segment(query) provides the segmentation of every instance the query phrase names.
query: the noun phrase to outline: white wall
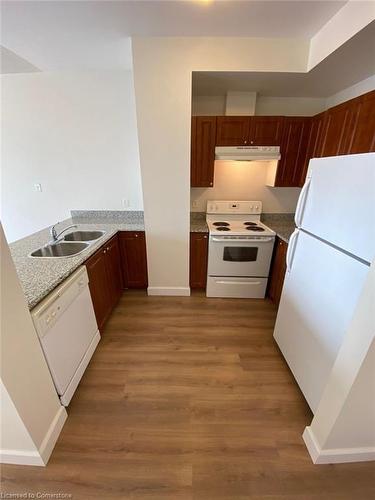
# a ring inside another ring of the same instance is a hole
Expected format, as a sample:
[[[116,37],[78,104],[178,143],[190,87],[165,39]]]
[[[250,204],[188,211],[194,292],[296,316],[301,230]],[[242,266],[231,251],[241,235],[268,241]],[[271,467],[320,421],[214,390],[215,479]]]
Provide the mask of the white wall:
[[[192,96],[192,116],[210,116],[225,115],[226,101],[226,97],[221,95],[217,96]]]
[[[60,403],[35,330],[31,318],[12,258],[1,225],[0,226],[1,283],[1,351],[0,376],[6,390],[5,401],[8,394],[14,406],[6,404],[0,408],[5,412],[1,416],[5,426],[9,421],[10,413],[14,413],[14,407],[23,423],[12,430],[1,428],[4,435],[2,440],[1,459],[7,463],[30,463],[36,465],[42,465],[47,461],[64,422],[66,418],[66,412]],[[30,443],[31,439],[38,452],[34,450]],[[29,435],[30,439],[25,436],[25,428]]]
[[[256,111],[256,115],[271,115],[294,116],[313,116],[319,113],[325,109],[325,99],[316,97],[277,97],[259,96],[257,100]]]
[[[125,209],[122,200],[130,200],[130,209],[143,209],[133,82],[131,71],[41,73],[4,75],[1,79],[2,89],[2,220],[8,241],[13,241],[65,218],[69,217],[71,209]],[[42,183],[42,193],[34,191],[34,183]]]
[[[371,1],[352,1],[347,2],[312,38],[310,42],[310,47],[308,63],[308,70],[313,68],[328,56],[375,19],[375,2]]]
[[[10,450],[20,452],[24,452],[33,454],[37,452],[37,448],[32,440],[30,435],[26,428],[3,383],[0,380],[0,396],[1,408],[0,431],[0,450]]]
[[[370,91],[375,90],[375,73],[374,75],[362,81],[335,94],[331,96],[326,99],[326,109],[341,103],[359,96]]]
[[[372,447],[374,450],[374,459],[375,457],[375,341],[373,340],[352,387],[333,429],[326,442],[326,447],[335,449],[341,447],[349,448],[366,447]]]
[[[219,38],[177,38],[134,38],[132,42],[138,130],[143,187],[149,273],[149,293],[175,294],[189,294],[189,223],[190,201],[190,136],[192,71],[284,71],[301,72],[306,70],[309,45],[308,41],[283,39]]]
[[[256,101],[255,115],[272,116],[272,115],[293,116],[312,116],[319,113],[325,109],[326,103],[326,98],[306,97],[275,97],[258,95]],[[225,115],[226,96],[193,96],[192,105],[192,112],[193,116],[200,115],[206,116]]]
[[[263,212],[278,212],[287,213],[294,212],[300,191],[300,188],[273,188],[266,186],[267,162],[240,162],[218,161],[215,162],[215,176],[213,188],[191,188],[191,210],[201,212],[206,211],[207,200],[259,200],[263,202]]]
[[[347,331],[328,380],[320,402],[310,426],[305,429],[303,436],[314,463],[327,463],[368,460],[375,460],[375,402],[374,398],[375,384],[375,312],[374,308],[375,300],[375,261],[371,266],[359,300],[350,325]]]

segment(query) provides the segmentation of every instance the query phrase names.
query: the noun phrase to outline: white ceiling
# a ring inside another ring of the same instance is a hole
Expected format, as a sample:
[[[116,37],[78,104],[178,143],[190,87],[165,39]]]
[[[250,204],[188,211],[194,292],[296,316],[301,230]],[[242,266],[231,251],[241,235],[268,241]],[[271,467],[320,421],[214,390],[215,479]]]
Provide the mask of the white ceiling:
[[[225,36],[310,38],[341,8],[345,5],[346,1],[280,1],[226,0],[206,1],[202,0],[178,1],[150,1],[135,0],[129,1],[1,1],[2,25],[1,44],[8,49],[42,70],[91,69],[127,68],[131,66],[130,36]]]
[[[256,73],[230,72],[198,72],[193,74],[193,95],[200,96],[212,96],[225,95],[228,90],[235,91],[255,91],[263,96],[286,97],[328,97],[342,90],[375,74],[375,22],[373,22],[334,52],[308,73],[270,73],[260,72]]]

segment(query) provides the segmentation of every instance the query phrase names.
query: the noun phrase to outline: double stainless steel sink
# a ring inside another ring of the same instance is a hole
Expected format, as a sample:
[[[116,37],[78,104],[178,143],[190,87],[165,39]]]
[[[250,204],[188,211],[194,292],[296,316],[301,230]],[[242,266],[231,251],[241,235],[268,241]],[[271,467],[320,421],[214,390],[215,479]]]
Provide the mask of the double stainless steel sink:
[[[81,253],[95,241],[100,238],[105,234],[105,231],[75,231],[65,235],[63,239],[53,243],[50,243],[34,251],[30,255],[30,257],[56,258],[69,257],[75,256]]]

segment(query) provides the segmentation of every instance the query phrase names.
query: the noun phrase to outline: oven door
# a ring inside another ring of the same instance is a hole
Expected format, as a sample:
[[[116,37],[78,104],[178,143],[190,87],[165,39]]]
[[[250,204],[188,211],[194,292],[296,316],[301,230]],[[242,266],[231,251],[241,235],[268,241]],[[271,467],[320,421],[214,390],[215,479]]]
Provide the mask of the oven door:
[[[254,277],[268,277],[274,242],[274,237],[229,236],[215,236],[211,235],[209,243],[208,276]]]

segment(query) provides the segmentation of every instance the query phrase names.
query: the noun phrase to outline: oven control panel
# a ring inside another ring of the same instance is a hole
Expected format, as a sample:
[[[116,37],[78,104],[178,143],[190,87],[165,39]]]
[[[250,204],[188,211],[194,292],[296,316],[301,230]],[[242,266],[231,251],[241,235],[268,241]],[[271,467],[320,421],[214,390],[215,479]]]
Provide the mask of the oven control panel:
[[[262,210],[262,201],[223,201],[207,201],[207,214],[213,214],[217,213],[222,214],[261,214]]]

